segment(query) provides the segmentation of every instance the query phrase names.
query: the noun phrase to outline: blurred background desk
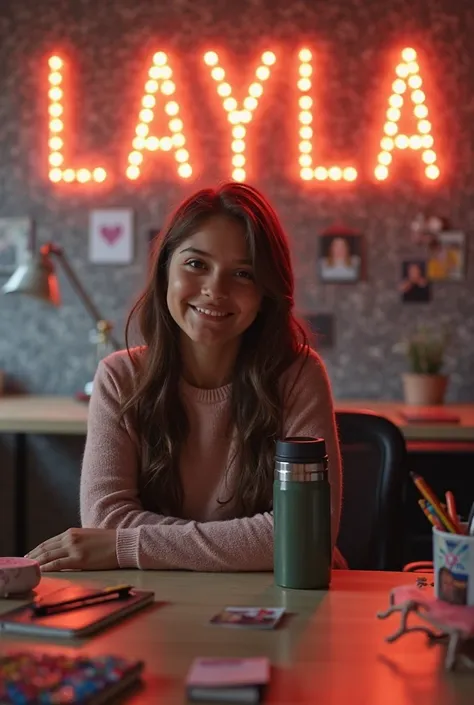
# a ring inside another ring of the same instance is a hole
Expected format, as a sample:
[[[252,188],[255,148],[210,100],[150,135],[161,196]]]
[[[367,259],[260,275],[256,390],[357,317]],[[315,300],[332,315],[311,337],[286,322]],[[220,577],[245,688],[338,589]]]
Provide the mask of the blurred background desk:
[[[460,416],[460,423],[407,423],[399,413],[404,407],[403,403],[351,399],[336,401],[336,409],[368,409],[387,417],[400,428],[406,440],[409,456],[410,468],[423,474],[439,494],[451,489],[457,495],[461,512],[466,512],[474,496],[474,405],[449,405],[445,406]],[[85,436],[87,429],[88,405],[71,397],[26,395],[0,397],[0,434],[12,434],[15,440],[14,471],[14,510],[15,554],[22,555],[27,551],[28,493],[27,441],[28,434],[39,434],[51,436]],[[430,556],[430,531],[426,521],[417,504],[418,495],[410,483],[406,490],[407,544],[405,555],[406,562]]]

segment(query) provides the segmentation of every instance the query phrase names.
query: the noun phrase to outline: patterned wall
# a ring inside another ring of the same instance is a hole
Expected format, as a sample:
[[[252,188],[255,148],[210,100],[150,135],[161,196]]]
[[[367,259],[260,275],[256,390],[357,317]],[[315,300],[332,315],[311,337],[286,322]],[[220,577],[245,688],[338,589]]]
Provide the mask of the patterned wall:
[[[275,49],[278,60],[249,131],[251,146],[248,178],[263,190],[277,207],[291,238],[297,279],[297,306],[303,313],[332,312],[335,317],[335,347],[324,351],[337,395],[396,398],[400,393],[399,373],[405,362],[391,351],[403,331],[421,321],[450,322],[455,334],[447,369],[452,373],[450,399],[472,400],[474,389],[473,247],[465,282],[435,284],[431,304],[401,304],[398,288],[401,259],[420,255],[409,234],[409,224],[422,209],[443,214],[470,235],[474,224],[472,151],[474,138],[473,51],[474,16],[470,0],[336,0],[330,2],[249,0],[233,4],[218,1],[151,3],[141,0],[75,0],[52,0],[39,8],[35,0],[3,0],[0,16],[1,87],[0,96],[0,216],[32,216],[37,222],[39,243],[52,240],[63,246],[81,279],[121,336],[126,311],[144,282],[150,228],[160,226],[167,211],[191,190],[229,177],[229,128],[201,55],[209,48],[220,49],[233,82],[248,86],[248,76],[263,49]],[[0,363],[14,384],[36,393],[74,393],[90,375],[89,319],[71,288],[62,276],[63,306],[54,311],[35,301],[3,296],[0,308]],[[371,180],[397,49],[413,44],[419,51],[443,174],[440,185],[426,184],[416,159],[401,166],[390,184],[375,184]],[[175,62],[184,117],[197,177],[191,185],[177,179],[172,161],[157,159],[151,177],[134,184],[123,177],[149,55],[162,47]],[[72,69],[71,104],[75,126],[70,145],[77,159],[93,152],[115,175],[112,189],[62,189],[46,179],[46,56],[58,49],[71,59]],[[318,68],[315,85],[322,148],[328,161],[347,158],[361,170],[360,181],[348,188],[328,188],[302,182],[297,178],[296,61],[297,49],[306,44],[313,48]],[[355,285],[321,284],[316,275],[318,234],[337,219],[361,231],[366,239],[367,279]],[[136,220],[136,257],[131,265],[111,267],[88,264],[88,211],[93,207],[132,206]]]
[[[121,336],[126,312],[143,284],[146,270],[149,229],[160,226],[166,213],[191,190],[229,178],[229,127],[202,59],[204,50],[219,49],[233,81],[245,88],[249,79],[242,67],[252,70],[262,50],[273,49],[279,57],[248,134],[251,145],[249,177],[276,205],[291,238],[297,281],[297,306],[302,313],[333,313],[335,317],[335,347],[323,350],[337,396],[398,398],[401,392],[399,378],[404,363],[391,350],[404,331],[419,322],[450,323],[455,334],[447,367],[451,374],[450,399],[472,400],[474,392],[474,301],[474,248],[470,248],[467,279],[460,283],[435,284],[431,304],[402,304],[398,290],[401,260],[420,255],[409,234],[409,224],[420,210],[441,213],[470,235],[474,229],[474,78],[474,17],[471,0],[292,0],[244,0],[234,3],[218,0],[151,2],[144,0],[53,0],[39,5],[37,0],[1,0],[0,21],[0,217],[28,215],[36,220],[39,244],[51,240],[64,247],[75,270],[105,315],[115,322],[117,334]],[[63,307],[54,311],[35,301],[3,296],[0,300],[0,367],[6,370],[11,384],[36,393],[74,394],[91,375],[90,320],[62,275]],[[444,177],[435,187],[419,180],[419,163],[408,161],[389,185],[374,184],[371,178],[395,60],[393,52],[409,45],[417,46],[426,72],[427,95]],[[191,154],[198,176],[192,184],[180,182],[167,161],[156,160],[151,177],[136,185],[123,179],[148,57],[157,49],[165,49],[175,61]],[[46,180],[47,82],[46,56],[60,49],[72,62],[71,106],[75,126],[70,147],[77,160],[92,152],[115,173],[114,188],[104,191],[87,189],[64,191]],[[77,522],[77,492],[82,440],[30,437],[29,546]],[[318,68],[315,81],[320,142],[326,161],[348,158],[361,170],[360,182],[349,188],[327,188],[301,183],[296,173],[296,51],[305,44],[313,48]],[[318,234],[337,220],[364,233],[367,255],[367,279],[354,285],[321,284],[316,275]],[[88,213],[92,208],[113,206],[134,208],[136,257],[131,265],[111,267],[88,264]],[[0,553],[13,551],[11,501],[13,461],[9,439],[3,437],[0,458]]]

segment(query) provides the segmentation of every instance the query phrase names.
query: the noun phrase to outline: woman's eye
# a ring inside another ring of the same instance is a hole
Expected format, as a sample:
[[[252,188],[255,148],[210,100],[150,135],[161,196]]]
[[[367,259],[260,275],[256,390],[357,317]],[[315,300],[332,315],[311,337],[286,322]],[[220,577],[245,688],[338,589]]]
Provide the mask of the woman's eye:
[[[247,279],[251,281],[254,281],[254,277],[252,273],[246,270],[241,270],[236,273],[239,278],[243,278]]]
[[[199,269],[204,267],[205,266],[203,262],[199,260],[195,259],[187,261],[185,265],[195,269]]]

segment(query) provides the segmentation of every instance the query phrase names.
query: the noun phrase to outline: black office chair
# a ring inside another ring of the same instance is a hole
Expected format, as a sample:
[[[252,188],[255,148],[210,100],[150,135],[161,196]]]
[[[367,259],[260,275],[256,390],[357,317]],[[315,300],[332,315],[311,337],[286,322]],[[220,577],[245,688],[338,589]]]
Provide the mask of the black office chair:
[[[402,570],[403,536],[403,493],[408,472],[405,440],[399,428],[387,419],[369,411],[359,410],[336,412],[343,464],[343,498],[341,524],[337,544],[352,569],[371,570]]]

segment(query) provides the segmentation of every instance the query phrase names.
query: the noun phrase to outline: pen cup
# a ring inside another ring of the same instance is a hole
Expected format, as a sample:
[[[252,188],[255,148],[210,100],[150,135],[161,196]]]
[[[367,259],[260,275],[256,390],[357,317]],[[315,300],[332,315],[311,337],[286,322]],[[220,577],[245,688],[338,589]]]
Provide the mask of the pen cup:
[[[455,605],[474,605],[474,536],[446,532],[433,527],[432,535],[433,540],[434,589],[436,598]]]

